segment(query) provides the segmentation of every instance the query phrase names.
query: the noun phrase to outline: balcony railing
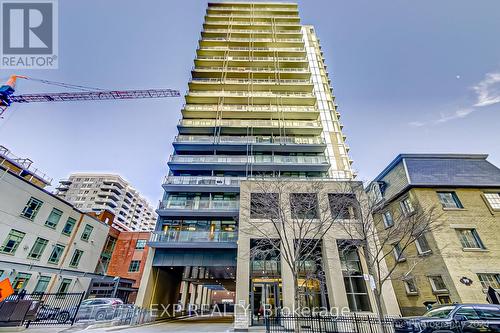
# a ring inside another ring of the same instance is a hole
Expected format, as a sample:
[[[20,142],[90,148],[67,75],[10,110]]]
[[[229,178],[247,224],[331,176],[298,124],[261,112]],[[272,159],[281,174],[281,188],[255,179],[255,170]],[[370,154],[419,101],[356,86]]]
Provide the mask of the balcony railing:
[[[308,62],[307,58],[303,57],[249,57],[233,56],[229,57],[219,56],[199,56],[198,55],[197,60],[217,60],[240,61],[273,61],[277,60],[282,61],[299,61]]]
[[[231,17],[240,18],[238,17],[245,18],[275,18],[279,19],[283,18],[292,19],[299,19],[299,15],[265,15],[259,14],[255,15],[235,14],[234,13],[228,14],[223,14],[221,13],[219,14],[210,13],[205,16],[207,17]]]
[[[202,176],[166,176],[164,180],[164,185],[187,185],[210,186],[239,186],[241,180],[246,179],[245,177],[224,177]]]
[[[312,81],[308,80],[296,79],[278,79],[274,80],[262,79],[234,79],[230,78],[221,80],[222,79],[210,78],[194,78],[190,81],[193,83],[207,83],[230,84],[268,84],[272,85],[285,84],[308,84],[313,85]]]
[[[306,73],[310,73],[310,70],[307,68],[286,68],[264,67],[219,67],[206,66],[202,67],[193,67],[192,70],[198,71],[203,70],[207,70],[219,72],[235,71],[236,72],[270,72],[268,71],[275,72],[287,72]]]
[[[302,38],[265,38],[257,37],[249,38],[231,37],[225,38],[227,37],[205,37],[200,40],[203,41],[225,41],[232,42],[230,41],[252,42],[292,42],[301,43],[303,42]]]
[[[186,94],[190,96],[198,96],[202,97],[211,96],[237,97],[269,97],[273,98],[284,97],[294,97],[313,98],[316,96],[312,93],[298,92],[274,91],[275,92],[262,91],[235,91],[231,90],[227,91],[211,91],[213,90],[202,91],[196,90],[198,91],[187,91]]]
[[[237,25],[250,26],[254,25],[263,26],[295,26],[300,27],[300,23],[298,22],[282,22],[278,21],[272,22],[258,22],[254,21],[252,22],[244,21],[232,20],[218,21],[212,20],[214,21],[205,21],[204,24],[224,25],[228,25],[230,22],[232,26]]]
[[[238,105],[234,104],[230,105],[219,106],[211,104],[189,104],[184,106],[184,110],[195,111],[215,111],[219,110],[224,111],[246,111],[253,112],[258,111],[281,112],[279,111],[288,112],[314,112],[318,110],[314,107],[300,106],[279,106],[251,105]]]
[[[179,122],[179,126],[186,127],[210,127],[219,126],[232,127],[236,127],[271,128],[278,128],[282,126],[289,128],[321,128],[322,126],[321,122],[317,121],[304,121],[286,120],[282,121],[278,120],[234,120],[224,119],[220,120],[210,119],[205,120],[197,119],[181,119]]]
[[[230,11],[234,10],[239,11],[287,11],[298,12],[297,8],[277,7],[248,7],[220,6],[211,6],[207,9],[211,10],[224,11]]]
[[[199,49],[202,50],[210,50],[231,51],[273,51],[271,52],[278,51],[296,51],[305,52],[305,49],[300,47],[240,47],[218,46],[204,46]]]
[[[301,30],[274,30],[274,31],[270,29],[268,30],[264,30],[242,29],[234,29],[230,28],[226,29],[219,29],[207,28],[209,29],[204,29],[203,32],[208,33],[229,33],[227,32],[236,33],[243,33],[247,34],[247,33],[251,34],[255,33],[260,34],[301,34]]]
[[[222,136],[216,137],[212,136],[194,135],[193,136],[187,135],[178,135],[175,139],[175,143],[191,143],[189,142],[198,143],[234,143],[253,144],[264,143],[287,144],[324,144],[323,138],[319,137],[282,137],[260,136]]]
[[[188,199],[184,201],[159,201],[159,210],[171,209],[180,210],[237,210],[239,207],[239,200],[216,200],[198,199],[200,200],[192,199]]]
[[[169,160],[169,162],[180,163],[204,163],[211,164],[215,163],[232,164],[266,163],[285,164],[328,164],[328,161],[325,156],[321,155],[313,156],[293,156],[273,155],[237,156],[215,155],[172,155]]]
[[[151,235],[150,242],[160,242],[158,243],[167,242],[167,243],[174,242],[236,242],[238,237],[237,231],[217,231],[213,232],[207,231],[180,231],[172,230],[165,232],[153,232]]]

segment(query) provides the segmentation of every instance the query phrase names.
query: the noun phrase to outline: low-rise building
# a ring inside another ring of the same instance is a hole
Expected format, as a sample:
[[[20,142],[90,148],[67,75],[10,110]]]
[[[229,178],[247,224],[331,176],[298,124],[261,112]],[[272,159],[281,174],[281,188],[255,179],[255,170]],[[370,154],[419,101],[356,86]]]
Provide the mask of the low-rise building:
[[[387,257],[390,265],[396,260],[400,261],[396,267],[395,275],[406,277],[402,279],[391,279],[403,315],[418,315],[425,311],[425,303],[486,303],[486,290],[490,287],[500,291],[500,169],[487,161],[487,155],[453,154],[400,154],[380,173],[370,185],[369,190],[378,198],[380,211],[374,218],[379,220],[385,228],[393,227],[394,214],[412,214],[416,207],[433,211],[434,221],[429,231],[408,248],[405,258]]]
[[[9,278],[16,292],[24,289],[28,292],[83,292],[87,291],[91,278],[98,275],[94,272],[108,233],[109,226],[95,218],[84,213],[68,202],[42,188],[49,183],[4,153],[0,167],[0,276]]]

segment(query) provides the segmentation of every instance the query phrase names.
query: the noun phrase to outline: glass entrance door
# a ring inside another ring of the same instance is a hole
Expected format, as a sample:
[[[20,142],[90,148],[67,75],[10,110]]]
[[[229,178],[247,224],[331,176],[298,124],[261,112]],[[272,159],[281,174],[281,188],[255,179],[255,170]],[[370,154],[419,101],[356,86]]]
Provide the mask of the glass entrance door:
[[[264,316],[275,316],[277,309],[281,308],[281,285],[277,282],[253,282],[251,291],[252,313],[252,325],[264,325]]]

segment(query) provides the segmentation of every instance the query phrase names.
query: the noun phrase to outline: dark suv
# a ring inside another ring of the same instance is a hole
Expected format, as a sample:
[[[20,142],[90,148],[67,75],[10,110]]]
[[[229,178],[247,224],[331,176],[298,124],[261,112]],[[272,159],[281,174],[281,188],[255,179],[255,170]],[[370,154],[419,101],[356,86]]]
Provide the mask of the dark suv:
[[[443,306],[432,310],[420,317],[405,317],[394,321],[395,333],[415,333],[420,332],[425,333],[434,332],[447,333],[451,332],[456,333],[468,333],[491,332],[500,333],[500,305],[484,304],[456,304]]]

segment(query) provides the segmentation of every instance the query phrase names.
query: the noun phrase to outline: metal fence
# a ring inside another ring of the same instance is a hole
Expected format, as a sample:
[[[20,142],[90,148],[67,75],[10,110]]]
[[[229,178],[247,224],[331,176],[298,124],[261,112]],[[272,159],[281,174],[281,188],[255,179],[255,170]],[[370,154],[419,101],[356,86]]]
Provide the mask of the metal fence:
[[[286,316],[268,317],[264,318],[267,333],[299,332],[306,333],[394,333],[393,323],[395,318],[388,317],[381,320],[377,317],[366,315],[358,315],[357,314],[342,316],[305,316],[301,317],[295,316]]]
[[[0,325],[5,326],[18,326],[25,325],[28,327],[31,325],[59,325],[64,324],[71,325],[74,323],[85,293],[34,293],[32,294],[25,294],[13,295],[9,297],[0,304]]]

